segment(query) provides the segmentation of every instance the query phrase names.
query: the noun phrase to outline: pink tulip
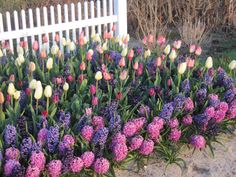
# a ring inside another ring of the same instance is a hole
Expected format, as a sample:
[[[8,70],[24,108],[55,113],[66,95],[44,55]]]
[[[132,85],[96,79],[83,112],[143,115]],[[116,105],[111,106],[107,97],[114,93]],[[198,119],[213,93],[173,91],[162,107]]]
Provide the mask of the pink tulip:
[[[187,58],[186,62],[187,60],[187,67],[189,68],[193,68],[195,63],[195,60],[190,58]]]
[[[133,66],[134,71],[135,70],[138,70],[139,66],[139,63],[136,61]]]
[[[202,49],[199,45],[196,49],[195,53],[197,56],[201,55],[202,51]]]
[[[157,42],[160,46],[164,44],[166,42],[166,38],[164,36],[160,35],[159,34],[157,41]]]
[[[148,37],[148,42],[152,44],[154,41],[154,36],[151,34],[149,34]]]
[[[131,61],[134,56],[134,50],[131,49],[128,54],[128,59]]]
[[[56,34],[54,40],[57,42],[59,42],[60,38],[59,34]]]
[[[40,48],[39,47],[38,41],[34,41],[33,43],[33,47],[32,47],[34,51],[36,51]]]
[[[191,53],[195,52],[196,48],[196,45],[192,44],[191,46],[190,44],[189,52]]]
[[[162,62],[162,58],[160,57],[159,56],[156,60],[156,66],[159,67],[161,66]]]

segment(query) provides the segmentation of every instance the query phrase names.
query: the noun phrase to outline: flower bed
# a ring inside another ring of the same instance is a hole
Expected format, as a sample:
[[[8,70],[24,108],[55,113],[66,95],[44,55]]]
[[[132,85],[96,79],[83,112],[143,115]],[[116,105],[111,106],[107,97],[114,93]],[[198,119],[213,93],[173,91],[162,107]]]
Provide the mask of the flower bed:
[[[208,57],[206,61],[200,57],[202,51],[201,47],[194,45],[184,46],[180,40],[167,44],[164,36],[159,36],[156,43],[151,35],[143,39],[144,47],[128,48],[129,36],[113,38],[111,33],[105,33],[102,40],[99,35],[92,35],[90,42],[81,34],[77,44],[62,37],[61,41],[64,47],[64,53],[59,48],[59,35],[55,36],[54,44],[47,55],[45,46],[49,43],[44,37],[44,45],[40,52],[37,41],[33,42],[32,51],[28,49],[27,43],[23,42],[17,49],[17,56],[13,56],[4,43],[0,52],[0,79],[1,83],[0,102],[0,112],[2,137],[1,142],[1,156],[2,173],[6,176],[25,176],[36,177],[41,175],[54,177],[62,175],[81,176],[103,175],[114,176],[114,168],[124,167],[126,163],[132,160],[137,162],[137,169],[147,160],[151,154],[155,154],[169,163],[175,163],[179,165],[183,161],[178,156],[179,148],[184,145],[200,150],[208,146],[212,149],[212,142],[217,142],[217,134],[224,132],[231,131],[235,125],[236,109],[236,91],[233,77],[236,66],[235,60],[229,64],[231,72],[227,73],[223,68],[214,69],[212,58]],[[152,52],[147,48],[153,47]]]

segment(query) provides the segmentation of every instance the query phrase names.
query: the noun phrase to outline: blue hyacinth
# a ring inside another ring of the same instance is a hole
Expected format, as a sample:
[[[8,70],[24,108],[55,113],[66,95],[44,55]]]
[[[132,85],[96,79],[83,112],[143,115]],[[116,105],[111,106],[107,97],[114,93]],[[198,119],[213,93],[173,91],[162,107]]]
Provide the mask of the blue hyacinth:
[[[185,101],[185,97],[181,94],[183,93],[179,93],[174,99],[174,102],[173,103],[176,111],[181,111],[179,110],[183,109]]]
[[[17,138],[17,134],[16,127],[12,125],[7,125],[5,130],[4,137],[4,141],[6,146],[14,146],[16,143]]]
[[[33,143],[31,138],[29,137],[23,139],[21,144],[20,147],[21,156],[25,158],[29,156],[30,155],[32,151],[32,147]]]
[[[46,146],[49,152],[52,153],[56,151],[57,146],[59,142],[59,127],[57,126],[51,126],[48,131],[46,141]]]
[[[102,128],[101,128],[97,131],[93,137],[92,142],[94,145],[101,145],[101,146],[105,144],[108,136],[109,131],[108,128],[104,127]]]
[[[182,83],[181,86],[181,90],[184,94],[185,93],[186,96],[188,96],[191,88],[190,89],[190,84],[189,79],[185,79]]]
[[[120,115],[116,114],[118,113],[113,113],[115,114],[111,115],[109,123],[109,130],[114,134],[120,131],[121,129],[121,119]]]
[[[224,95],[224,98],[228,104],[229,103],[232,102],[235,96],[235,92],[234,89],[230,89],[226,91]]]
[[[171,103],[164,104],[164,105],[161,112],[160,112],[158,116],[164,119],[165,120],[169,120],[171,117],[174,110],[173,102],[169,102]]]
[[[198,90],[196,94],[197,100],[198,100],[198,104],[203,105],[205,102],[207,95],[207,89],[206,88],[202,88]]]
[[[70,113],[65,113],[64,111],[60,111],[59,116],[59,124],[63,125],[67,130],[69,128],[71,116]]]

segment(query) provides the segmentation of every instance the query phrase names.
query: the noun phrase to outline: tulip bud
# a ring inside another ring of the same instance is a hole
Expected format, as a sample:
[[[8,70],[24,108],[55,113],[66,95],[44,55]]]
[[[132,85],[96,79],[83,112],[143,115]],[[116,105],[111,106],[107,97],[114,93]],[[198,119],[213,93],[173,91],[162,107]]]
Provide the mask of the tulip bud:
[[[0,91],[0,104],[2,105],[4,102],[5,101],[3,93]]]
[[[195,60],[190,58],[187,58],[186,63],[187,61],[187,65],[189,68],[193,68],[195,63]]]
[[[166,38],[164,36],[160,35],[161,36],[158,36],[157,42],[160,46],[164,44],[166,42]]]
[[[48,58],[46,65],[47,69],[50,70],[53,68],[53,58]]]
[[[1,49],[0,50],[0,58],[3,57],[3,53]]]
[[[125,65],[125,59],[126,58],[122,57],[119,62],[119,66],[122,67],[126,66]]]
[[[92,59],[93,53],[94,53],[92,49],[89,49],[86,55],[86,59],[89,61],[93,60]]]
[[[96,96],[92,98],[92,105],[95,106],[98,104],[98,96],[97,98]]]
[[[40,48],[39,47],[38,41],[34,41],[33,44],[32,48],[33,48],[34,51],[36,51]]]
[[[7,91],[10,96],[13,96],[15,92],[16,89],[15,88],[13,83],[10,83],[8,86],[8,90]]]
[[[47,43],[48,41],[48,39],[46,35],[44,35],[43,38],[43,43]]]
[[[30,62],[29,65],[29,70],[30,72],[34,72],[36,68],[35,63],[34,62]]]
[[[70,51],[74,51],[76,47],[74,42],[72,41],[69,46],[70,50]]]
[[[236,60],[234,60],[230,62],[229,67],[230,70],[234,70],[236,67]]]
[[[123,58],[124,57],[126,56],[128,52],[128,48],[126,46],[125,49],[124,47],[121,54]]]
[[[93,40],[96,42],[101,42],[101,39],[99,34],[97,33],[94,38]]]
[[[199,45],[196,49],[195,53],[197,56],[201,55],[202,51],[202,49]]]
[[[122,92],[118,92],[116,95],[116,99],[119,100],[121,100],[123,96]]]
[[[151,51],[149,49],[144,52],[144,57],[145,59],[149,57],[151,55]]]
[[[120,80],[125,80],[127,77],[128,72],[125,70],[121,72],[120,77],[119,75]]]
[[[208,57],[205,64],[205,67],[209,69],[213,67],[213,62],[212,57]]]
[[[90,92],[92,95],[96,93],[96,86],[95,85],[91,85],[90,88]]]
[[[112,29],[112,31],[116,31],[116,24],[113,24]]]
[[[136,61],[133,66],[134,71],[135,70],[138,70],[139,66],[139,63]]]
[[[66,92],[67,92],[69,88],[69,85],[66,81],[63,86],[63,90]]]
[[[50,98],[52,95],[52,87],[49,85],[48,85],[45,87],[44,94],[46,98]],[[36,90],[37,90],[37,89],[36,88]]]
[[[29,88],[32,89],[36,89],[37,85],[37,81],[35,79],[31,80],[31,82],[29,84]]]
[[[62,45],[65,47],[67,44],[67,42],[65,38],[63,36],[62,41]]]
[[[80,70],[83,71],[86,69],[86,64],[83,60],[80,65]]]
[[[47,57],[46,50],[47,49],[42,49],[41,54],[40,52],[40,56],[43,60],[44,59]]]
[[[164,52],[167,56],[170,52],[170,50],[171,48],[169,44],[165,47]]]
[[[14,82],[15,81],[15,77],[14,74],[11,74],[9,78],[9,81]]]
[[[14,95],[14,99],[17,100],[21,97],[20,96],[21,92],[19,91],[15,91]]]
[[[194,44],[190,45],[189,52],[191,53],[195,52],[196,46],[197,45],[192,45]]]
[[[131,61],[134,56],[134,50],[131,49],[128,54],[128,59]]]
[[[22,47],[21,46],[17,46],[17,51],[18,55],[23,55],[24,53],[24,51]]]
[[[102,72],[101,71],[97,71],[95,75],[95,79],[98,81],[102,79]]]
[[[38,87],[42,87],[42,85],[41,81],[37,81],[36,84],[36,89]]]
[[[56,55],[58,53],[59,49],[58,45],[56,44],[54,44],[51,48],[51,53],[52,55]]]
[[[56,34],[54,38],[55,41],[58,42],[59,42],[60,38],[59,34]]]
[[[169,57],[172,62],[174,61],[177,56],[175,49],[172,49],[170,54]]]
[[[34,97],[37,101],[38,100],[42,97],[43,92],[43,88],[42,87],[37,87],[35,90]]]
[[[150,88],[149,90],[149,94],[151,97],[155,95],[155,89],[154,88]]]
[[[161,56],[160,58],[159,56],[156,60],[156,66],[159,67],[161,66],[162,62]]]
[[[176,40],[178,41],[174,41],[173,46],[177,49],[179,49],[181,47],[182,41],[180,40]]]
[[[185,62],[180,64],[179,64],[178,68],[178,72],[179,74],[183,74],[186,70],[187,66],[187,63]]]
[[[108,49],[107,44],[107,42],[105,42],[102,47],[103,51],[106,51]]]
[[[25,60],[24,56],[20,54],[18,57],[20,65],[21,63],[22,65],[25,61]]]

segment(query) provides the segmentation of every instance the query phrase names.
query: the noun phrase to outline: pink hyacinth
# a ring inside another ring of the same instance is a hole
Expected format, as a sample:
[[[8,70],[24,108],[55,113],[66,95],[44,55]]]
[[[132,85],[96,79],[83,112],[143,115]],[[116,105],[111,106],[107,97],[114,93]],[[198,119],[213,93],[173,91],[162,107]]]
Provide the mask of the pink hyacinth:
[[[129,148],[131,151],[139,149],[142,144],[144,139],[141,135],[136,135],[138,136],[133,137],[130,142],[130,147]]]
[[[209,107],[207,107],[204,112],[208,118],[213,118],[215,114],[215,108],[211,106]]]
[[[109,170],[110,164],[108,160],[102,157],[97,159],[96,160],[94,164],[94,169],[97,174],[104,174]]]
[[[91,151],[86,151],[88,152],[84,152],[81,157],[82,160],[84,164],[85,169],[86,168],[88,168],[93,164],[95,157],[94,153]]]
[[[94,116],[92,120],[92,124],[95,128],[96,126],[95,131],[97,131],[99,129],[104,127],[104,121],[103,117],[99,116]]]
[[[227,103],[225,102],[220,102],[219,107],[218,105],[217,109],[225,113],[228,111],[228,107],[229,108]]]
[[[132,120],[131,121],[135,124],[136,128],[136,130],[137,132],[141,130],[146,122],[146,118],[144,117],[139,117],[141,118],[136,118]]]
[[[119,132],[119,133],[116,134],[112,139],[112,143],[111,144],[112,146],[118,143],[119,144],[125,144],[126,142],[126,136]]]
[[[192,111],[194,108],[194,104],[191,98],[189,97],[185,99],[184,102],[184,110],[188,112],[188,111]]]
[[[184,115],[182,122],[184,126],[187,126],[192,124],[193,120],[192,121],[192,116],[190,115],[186,115],[185,117]]]
[[[177,118],[173,118],[169,120],[168,124],[170,128],[175,128],[179,126],[179,122]]]
[[[154,117],[152,123],[153,121],[154,125],[155,123],[158,128],[160,131],[163,127],[165,122],[163,121],[165,120],[159,117]]]
[[[57,177],[61,175],[62,167],[62,162],[59,160],[52,160],[48,165],[48,174],[52,177]]]
[[[150,139],[146,139],[148,140],[144,140],[139,150],[140,154],[144,155],[148,155],[152,153],[154,148],[154,142]]]
[[[94,131],[92,126],[87,125],[83,127],[81,131],[81,135],[86,141],[90,142],[93,136]]]
[[[156,124],[152,122],[153,123],[148,124],[147,129],[148,134],[150,138],[151,139],[155,141],[159,138],[160,134],[160,130],[159,129],[158,124]]]
[[[181,136],[181,130],[179,130],[176,128],[172,129],[171,130],[171,131],[169,135],[169,138],[170,140],[175,142],[179,140]]]
[[[236,117],[236,100],[232,101],[227,112],[226,116],[228,119],[232,119]]]
[[[6,160],[11,160],[9,159],[14,160],[18,160],[20,156],[20,152],[17,148],[11,147],[9,148],[7,148],[5,152],[5,156]]]
[[[4,175],[6,176],[10,176],[12,172],[12,170],[15,168],[13,167],[19,166],[20,166],[20,165],[19,161],[13,160],[7,160],[4,166]]]
[[[119,162],[120,161],[124,160],[127,156],[128,152],[128,146],[127,148],[126,144],[118,144],[118,143],[114,145],[112,149],[112,152],[114,156],[114,160]]]
[[[46,139],[48,131],[46,128],[42,128],[38,133],[37,138],[37,140],[43,144],[46,142]]]
[[[218,124],[220,122],[224,119],[225,116],[225,113],[223,111],[219,110],[218,110],[216,111],[215,112],[214,118]]]
[[[78,157],[75,157],[70,163],[70,168],[73,173],[79,173],[83,168],[84,164],[82,159]]]
[[[130,121],[126,123],[123,128],[123,134],[127,137],[132,137],[137,131],[137,129],[135,123],[132,121]]]
[[[33,151],[35,152],[32,152],[30,159],[30,163],[32,167],[36,167],[41,171],[43,171],[46,163],[46,159],[44,153],[40,151],[36,152],[38,151]]]
[[[75,142],[75,138],[71,135],[67,134],[66,136],[65,134],[62,141],[66,143],[65,144],[68,146],[65,148],[69,148],[74,146]]]
[[[30,166],[32,165],[28,166],[28,167],[26,171],[25,177],[39,177],[40,175],[40,171],[38,167],[36,166]]]
[[[205,139],[202,135],[192,135],[190,138],[190,144],[195,148],[200,149],[204,148],[206,144],[206,140]]]

